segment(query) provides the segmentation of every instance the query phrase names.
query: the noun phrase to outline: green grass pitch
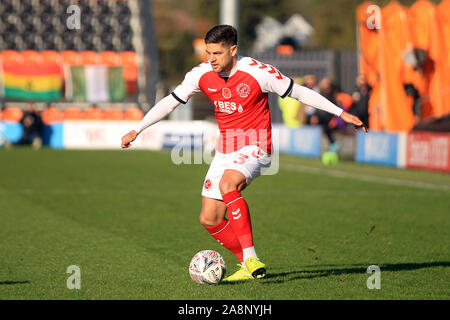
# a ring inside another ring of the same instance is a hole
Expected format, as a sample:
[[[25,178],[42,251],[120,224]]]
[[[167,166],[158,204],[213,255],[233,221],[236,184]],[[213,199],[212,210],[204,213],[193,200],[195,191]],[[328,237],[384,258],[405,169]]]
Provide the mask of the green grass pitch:
[[[173,165],[168,152],[135,151],[69,151],[45,149],[38,151],[22,148],[0,151],[0,299],[263,299],[450,299],[450,259],[450,178],[448,174],[378,167],[342,162],[334,166],[324,166],[317,160],[281,156],[279,174],[257,178],[244,193],[250,208],[257,253],[267,265],[267,278],[242,283],[208,286],[195,284],[188,275],[188,265],[192,256],[201,249],[215,249],[223,255],[227,264],[227,275],[236,270],[237,259],[210,237],[198,221],[201,204],[200,193],[208,165]],[[68,290],[66,281],[71,275],[65,272],[70,265],[80,266],[81,274],[81,289]],[[368,290],[366,283],[371,274],[366,272],[370,265],[380,266],[381,289]]]

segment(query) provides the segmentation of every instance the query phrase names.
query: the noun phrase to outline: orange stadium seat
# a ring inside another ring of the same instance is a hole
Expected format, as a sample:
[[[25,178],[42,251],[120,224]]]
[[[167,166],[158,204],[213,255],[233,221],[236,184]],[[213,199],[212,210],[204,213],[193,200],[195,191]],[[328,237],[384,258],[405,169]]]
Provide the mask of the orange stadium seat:
[[[99,109],[94,107],[89,107],[91,108],[87,108],[84,113],[85,115],[84,119],[89,120],[99,120],[103,119],[103,111]]]
[[[131,51],[124,51],[119,54],[120,56],[121,64],[123,68],[123,75],[125,80],[128,81],[135,81],[137,80],[138,72],[138,66],[137,55],[135,52]]]
[[[129,64],[138,66],[137,65],[137,56],[136,52],[132,51],[124,51],[119,53],[121,64]]]
[[[8,122],[20,122],[23,117],[23,112],[20,108],[12,107],[8,107],[10,108],[6,108],[3,113],[3,121]]]
[[[19,52],[15,50],[3,50],[5,51],[1,52],[1,59],[4,64],[13,64],[18,63],[20,62],[22,58]]]
[[[59,53],[59,52],[52,50],[45,50],[40,53],[40,54],[44,63],[47,64],[56,64],[60,65],[62,63],[62,59],[60,54]]]
[[[126,109],[124,117],[127,120],[140,120],[144,117],[143,111],[136,107],[133,107],[131,108]]]
[[[42,58],[38,52],[34,50],[25,50],[20,53],[23,63],[29,65],[33,65],[42,63]]]
[[[63,119],[64,114],[62,113],[64,112],[59,109],[54,107],[49,107],[42,112],[42,120],[44,124],[49,125],[50,125],[57,122],[61,122]]]
[[[80,55],[78,52],[71,50],[65,50],[61,52],[60,57],[61,55],[61,60],[63,64],[67,64],[71,66],[81,65],[82,64],[82,60]]]
[[[85,65],[95,65],[100,63],[101,61],[101,57],[97,52],[89,50],[87,50],[80,53],[80,55],[82,60],[82,64]]]
[[[113,51],[104,51],[100,53],[101,61],[102,64],[109,66],[116,66],[120,64],[121,60],[119,54]]]
[[[63,113],[63,119],[66,120],[77,120],[84,119],[84,113],[81,109],[73,107],[72,107],[65,109]]]
[[[124,65],[123,68],[123,76],[126,81],[136,81],[138,76],[138,68],[134,66],[130,65]]]
[[[124,118],[124,114],[122,110],[113,108],[108,108],[103,111],[103,119],[106,120],[121,120]]]

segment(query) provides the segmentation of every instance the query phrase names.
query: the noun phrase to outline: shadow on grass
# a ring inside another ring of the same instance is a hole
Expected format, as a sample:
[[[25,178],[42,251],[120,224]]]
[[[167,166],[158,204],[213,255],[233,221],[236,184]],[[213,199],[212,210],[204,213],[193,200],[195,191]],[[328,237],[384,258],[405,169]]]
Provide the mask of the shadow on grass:
[[[0,281],[0,285],[9,285],[24,284],[28,284],[31,282],[27,280],[28,281]]]
[[[302,270],[278,273],[268,273],[265,278],[263,284],[278,283],[289,281],[331,276],[347,274],[366,274],[369,265],[357,264],[353,264],[354,267],[340,268],[343,265],[324,265],[329,267],[336,266],[337,268],[328,269],[306,270]],[[441,267],[450,267],[450,262],[444,261],[440,262],[409,263],[387,264],[377,264],[380,268],[381,272],[386,271],[396,272],[397,271],[408,271],[426,268]]]

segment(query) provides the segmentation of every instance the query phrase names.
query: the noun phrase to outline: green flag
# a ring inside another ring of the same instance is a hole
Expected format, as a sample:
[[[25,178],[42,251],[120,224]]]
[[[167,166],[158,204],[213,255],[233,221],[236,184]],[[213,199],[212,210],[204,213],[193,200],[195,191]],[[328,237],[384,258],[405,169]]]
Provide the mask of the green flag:
[[[89,66],[74,66],[70,67],[67,73],[66,86],[66,98],[69,100],[81,102],[122,102],[125,98],[125,84],[122,67],[112,67],[93,65]]]
[[[108,85],[110,101],[115,102],[120,102],[124,100],[126,91],[124,78],[123,77],[123,68],[121,67],[110,67],[108,70]]]

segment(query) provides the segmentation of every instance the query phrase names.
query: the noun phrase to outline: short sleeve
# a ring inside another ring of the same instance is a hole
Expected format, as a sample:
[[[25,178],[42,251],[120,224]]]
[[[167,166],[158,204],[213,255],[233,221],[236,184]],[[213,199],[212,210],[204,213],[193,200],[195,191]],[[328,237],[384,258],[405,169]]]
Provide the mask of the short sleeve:
[[[176,87],[172,94],[179,102],[184,104],[196,93],[200,92],[199,82],[201,75],[197,70],[194,69],[187,73],[182,83]]]
[[[263,91],[275,93],[281,97],[284,98],[288,96],[292,89],[294,82],[291,78],[285,76],[279,71],[271,65],[267,65],[267,71],[264,76],[264,82],[263,80],[264,86]]]

